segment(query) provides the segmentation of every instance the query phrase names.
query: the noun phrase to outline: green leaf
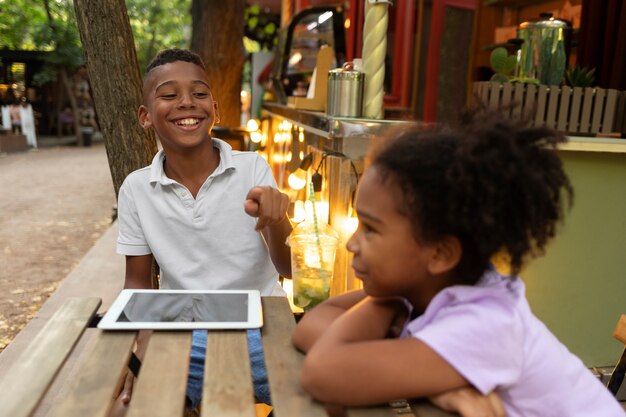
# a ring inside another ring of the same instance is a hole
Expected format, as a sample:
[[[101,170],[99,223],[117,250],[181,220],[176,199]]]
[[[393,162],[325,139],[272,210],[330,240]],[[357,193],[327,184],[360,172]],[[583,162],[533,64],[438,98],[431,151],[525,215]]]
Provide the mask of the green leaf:
[[[490,59],[490,63],[492,68],[495,72],[499,73],[504,71],[506,67],[506,63],[508,54],[507,50],[503,47],[497,47],[491,52]]]
[[[517,58],[515,55],[511,55],[506,58],[504,71],[501,72],[511,73],[514,71],[517,65]]]
[[[527,84],[540,85],[539,79],[534,78],[518,77],[514,77],[510,79],[511,84],[512,83],[522,83]]]
[[[248,20],[248,25],[250,29],[255,29],[258,23],[258,17],[253,17]]]
[[[272,22],[271,22],[265,26],[265,33],[268,33],[266,34],[271,35],[275,33],[276,31],[276,25]]]
[[[507,83],[509,82],[509,78],[507,76],[500,73],[496,73],[491,77],[490,81],[495,82],[503,83]]]

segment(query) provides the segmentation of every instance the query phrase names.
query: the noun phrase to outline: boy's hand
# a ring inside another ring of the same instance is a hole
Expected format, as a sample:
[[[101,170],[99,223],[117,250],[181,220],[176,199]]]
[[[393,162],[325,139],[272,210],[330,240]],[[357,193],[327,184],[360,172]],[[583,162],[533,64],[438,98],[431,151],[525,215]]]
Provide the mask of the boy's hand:
[[[244,209],[247,214],[258,219],[255,230],[260,231],[267,226],[278,223],[285,218],[289,201],[287,195],[282,193],[276,189],[269,186],[253,187],[249,192],[244,203]]]
[[[457,412],[463,417],[505,417],[506,413],[500,398],[497,393],[492,392],[487,395],[483,395],[471,386],[449,391],[430,398],[431,402],[437,406],[447,411]]]

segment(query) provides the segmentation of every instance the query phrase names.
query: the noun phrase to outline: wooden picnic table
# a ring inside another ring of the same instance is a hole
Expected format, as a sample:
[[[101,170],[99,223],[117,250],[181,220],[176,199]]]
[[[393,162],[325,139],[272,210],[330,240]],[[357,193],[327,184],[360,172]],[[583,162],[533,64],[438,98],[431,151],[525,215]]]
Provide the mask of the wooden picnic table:
[[[99,298],[68,298],[22,353],[18,360],[0,377],[0,417],[28,417],[42,414],[42,399],[57,376],[68,374],[63,369],[69,362],[74,369],[61,395],[57,395],[54,401],[45,405],[45,415],[60,417],[105,417],[111,407],[114,394],[121,384],[121,376],[130,359],[136,336],[136,331],[105,331],[88,327],[102,302]],[[310,398],[299,386],[299,376],[304,356],[293,347],[290,340],[295,321],[285,297],[262,297],[264,320],[262,338],[274,417],[324,417],[328,415],[324,406]],[[191,337],[191,331],[155,331],[151,337],[133,393],[128,416],[183,416]],[[256,417],[246,334],[244,330],[210,330],[208,336],[201,416]],[[349,417],[390,417],[397,414],[390,406],[345,409],[345,415]],[[452,416],[423,401],[409,404],[416,417],[439,417]],[[91,340],[79,358],[73,358],[75,347],[87,334]]]

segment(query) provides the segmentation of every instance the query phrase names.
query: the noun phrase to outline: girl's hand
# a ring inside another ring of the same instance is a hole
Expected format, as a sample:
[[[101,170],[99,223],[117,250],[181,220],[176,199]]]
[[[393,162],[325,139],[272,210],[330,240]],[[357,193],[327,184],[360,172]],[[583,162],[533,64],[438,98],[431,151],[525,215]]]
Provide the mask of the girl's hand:
[[[267,226],[279,223],[285,219],[289,202],[287,195],[274,188],[267,186],[254,187],[249,191],[244,204],[244,210],[250,216],[258,218],[256,229],[259,232]]]
[[[372,301],[377,302],[387,303],[388,307],[394,314],[391,321],[386,337],[389,338],[398,338],[401,334],[407,321],[409,315],[409,311],[403,301],[399,298],[394,298],[378,299],[374,298]]]
[[[436,396],[430,397],[430,401],[437,406],[445,410],[458,413],[463,417],[505,417],[506,413],[501,400],[497,393],[492,392],[487,395],[482,394],[472,387],[465,387],[445,392]]]

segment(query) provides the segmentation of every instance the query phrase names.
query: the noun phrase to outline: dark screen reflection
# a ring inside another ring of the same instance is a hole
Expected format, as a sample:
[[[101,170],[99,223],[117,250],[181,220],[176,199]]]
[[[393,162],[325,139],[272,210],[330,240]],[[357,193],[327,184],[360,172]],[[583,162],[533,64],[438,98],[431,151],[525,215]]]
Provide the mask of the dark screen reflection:
[[[124,309],[118,318],[117,322],[245,322],[248,318],[248,294],[243,293],[239,294],[178,294],[156,293],[137,293],[132,295]]]

